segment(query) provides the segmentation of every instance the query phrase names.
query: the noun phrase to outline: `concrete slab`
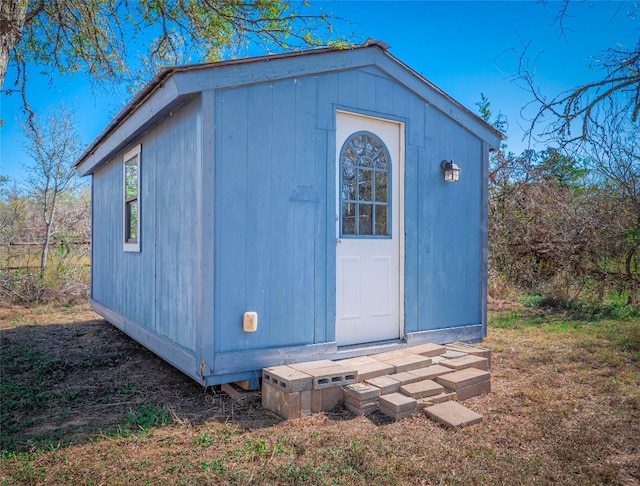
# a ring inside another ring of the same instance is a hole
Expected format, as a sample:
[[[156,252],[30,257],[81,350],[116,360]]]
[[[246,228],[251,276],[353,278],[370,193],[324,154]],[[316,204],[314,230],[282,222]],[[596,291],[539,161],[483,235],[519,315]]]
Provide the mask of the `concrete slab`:
[[[316,369],[331,366],[336,364],[336,362],[330,360],[324,359],[326,360],[308,361],[310,362],[293,363],[286,365],[297,370],[301,371],[305,371],[311,369]]]
[[[356,369],[358,377],[358,381],[366,381],[373,378],[390,374],[395,372],[395,366],[373,359],[372,362],[364,363],[351,366]]]
[[[488,360],[485,358],[469,354],[458,358],[449,359],[440,363],[443,366],[451,368],[455,370],[459,370],[473,367],[478,369],[488,371]]]
[[[457,398],[456,392],[446,390],[440,394],[422,398],[417,400],[417,409],[421,410],[426,407],[434,404],[441,403],[448,401],[455,401]]]
[[[446,401],[448,402],[441,403],[427,407],[424,410],[427,415],[432,419],[442,424],[446,427],[462,427],[479,423],[482,421],[483,416],[475,412],[454,401]]]
[[[355,406],[345,401],[345,407],[351,412],[356,415],[366,415],[378,411],[378,406],[375,404],[369,406],[361,407]]]
[[[381,395],[383,395],[399,391],[401,385],[400,381],[394,379],[389,376],[381,376],[366,380],[367,383],[376,387],[380,389]]]
[[[461,357],[466,355],[469,353],[464,352],[449,350],[446,351],[446,352],[439,356],[449,359]]]
[[[459,401],[463,401],[472,397],[491,392],[491,384],[490,380],[488,380],[483,382],[477,383],[466,387],[460,388],[456,390],[457,398]]]
[[[412,410],[416,410],[416,399],[406,396],[400,393],[392,393],[385,395],[381,395],[378,402],[379,408],[385,408],[396,413]]]
[[[343,390],[345,397],[350,397],[355,400],[362,401],[376,399],[381,395],[380,389],[374,386],[362,383],[355,383],[343,387]]]
[[[431,365],[431,358],[425,357],[420,355],[407,354],[383,360],[379,360],[395,367],[395,373],[399,373]]]
[[[400,350],[389,351],[382,353],[377,354],[370,356],[377,360],[381,361],[385,361],[389,359],[393,359],[394,358],[403,356],[407,354],[403,349],[398,349]]]
[[[431,380],[425,380],[401,386],[400,392],[415,399],[423,398],[429,396],[441,394],[444,390],[443,386]]]
[[[436,382],[451,390],[456,390],[482,382],[490,380],[490,373],[487,371],[479,370],[475,368],[468,368],[445,375],[434,378]]]
[[[285,365],[282,365],[263,369],[262,373],[263,383],[266,382],[276,387],[281,388],[289,393],[300,391],[309,390],[312,388],[312,377],[308,374]]]
[[[385,407],[378,407],[378,411],[387,416],[397,421],[410,416],[415,413],[416,409],[409,410],[402,412],[395,412]]]
[[[408,373],[418,376],[422,380],[426,379],[431,380],[435,378],[452,372],[451,368],[437,364],[438,365],[432,365],[425,368],[421,368],[409,371]]]
[[[423,356],[430,357],[436,356],[445,353],[447,348],[445,346],[432,343],[426,343],[419,345],[410,347],[405,349],[405,351],[415,354],[418,354]]]
[[[396,373],[388,375],[391,378],[395,380],[400,382],[401,385],[403,385],[420,381],[419,377],[409,372],[402,372],[400,373]]]
[[[367,363],[377,362],[379,361],[370,356],[361,356],[357,357],[342,359],[335,362],[342,366],[351,367],[355,367],[355,366]]]

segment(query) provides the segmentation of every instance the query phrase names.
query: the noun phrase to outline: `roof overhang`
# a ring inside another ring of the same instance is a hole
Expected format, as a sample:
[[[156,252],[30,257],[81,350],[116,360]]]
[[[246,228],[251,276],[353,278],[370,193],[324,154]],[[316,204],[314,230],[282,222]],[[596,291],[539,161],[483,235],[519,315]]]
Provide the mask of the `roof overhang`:
[[[497,148],[505,136],[411,68],[387,52],[387,45],[379,41],[369,41],[363,45],[346,49],[326,48],[217,62],[166,68],[159,72],[121,111],[96,138],[74,164],[79,174],[83,176],[91,173],[133,142],[142,134],[177,107],[204,91],[273,81],[289,77],[298,77],[367,66],[376,66],[418,95],[488,143],[491,148]],[[273,63],[286,63],[286,70],[274,69]],[[202,76],[204,70],[208,75]]]

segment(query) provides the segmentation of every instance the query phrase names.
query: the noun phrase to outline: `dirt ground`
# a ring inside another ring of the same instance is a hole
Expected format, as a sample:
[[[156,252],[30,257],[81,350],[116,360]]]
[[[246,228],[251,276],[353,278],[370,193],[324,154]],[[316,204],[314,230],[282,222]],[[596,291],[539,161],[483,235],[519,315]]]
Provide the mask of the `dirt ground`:
[[[553,318],[540,317],[540,326],[492,327],[484,345],[493,349],[492,393],[465,401],[465,405],[485,416],[481,424],[459,430],[446,430],[419,414],[396,423],[379,414],[358,418],[343,410],[285,422],[250,399],[238,405],[216,387],[204,389],[94,314],[85,304],[73,306],[51,305],[33,308],[0,305],[0,355],[5,359],[2,371],[3,386],[24,386],[20,405],[2,416],[0,484],[488,484],[640,484],[640,366],[637,353],[622,352],[601,336],[553,323]]]

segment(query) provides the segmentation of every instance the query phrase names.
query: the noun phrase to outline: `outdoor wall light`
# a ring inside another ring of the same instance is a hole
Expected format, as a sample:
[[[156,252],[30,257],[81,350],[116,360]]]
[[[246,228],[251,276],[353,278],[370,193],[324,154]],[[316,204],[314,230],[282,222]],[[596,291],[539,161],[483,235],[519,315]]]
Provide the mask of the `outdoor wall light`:
[[[443,160],[441,164],[441,168],[443,176],[445,182],[455,182],[459,180],[460,176],[461,170],[453,160],[447,161]]]

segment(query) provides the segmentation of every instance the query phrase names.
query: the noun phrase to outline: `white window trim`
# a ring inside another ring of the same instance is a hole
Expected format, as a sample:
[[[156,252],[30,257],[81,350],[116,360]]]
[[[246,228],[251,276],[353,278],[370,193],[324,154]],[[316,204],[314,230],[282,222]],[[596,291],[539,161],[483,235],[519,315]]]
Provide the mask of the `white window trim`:
[[[122,210],[123,212],[123,231],[122,235],[123,247],[123,251],[128,252],[140,252],[140,241],[141,237],[140,232],[141,211],[140,196],[141,154],[141,145],[139,144],[124,154],[122,162],[123,178]],[[136,243],[124,241],[127,233],[127,216],[126,212],[127,208],[126,199],[126,162],[130,160],[137,156],[138,166],[137,188],[138,206],[137,235],[138,235]]]

